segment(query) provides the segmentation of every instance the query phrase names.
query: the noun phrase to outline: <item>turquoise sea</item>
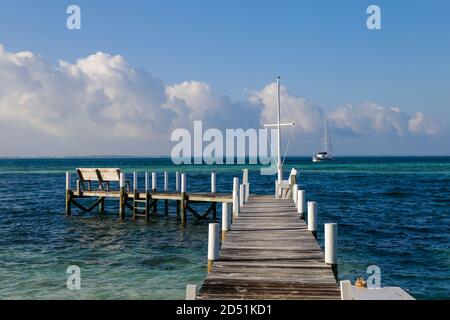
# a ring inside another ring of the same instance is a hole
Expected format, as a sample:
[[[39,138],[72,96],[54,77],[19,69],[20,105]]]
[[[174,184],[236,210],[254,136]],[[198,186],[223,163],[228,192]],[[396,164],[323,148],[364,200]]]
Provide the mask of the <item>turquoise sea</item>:
[[[158,171],[161,183],[162,171],[185,171],[188,177],[188,191],[209,191],[209,175],[211,171],[217,172],[217,189],[221,192],[231,192],[233,176],[241,175],[241,168],[250,167],[251,192],[273,194],[274,176],[260,176],[259,167],[239,165],[209,166],[205,165],[173,166],[170,159],[134,158],[75,158],[71,159],[0,159],[0,299],[184,299],[186,283],[201,284],[206,272],[207,236],[207,220],[198,221],[190,215],[186,229],[175,219],[173,206],[167,218],[162,211],[147,224],[143,220],[131,221],[129,213],[125,222],[118,221],[118,201],[107,202],[105,215],[100,215],[96,212],[85,214],[75,210],[71,218],[64,215],[65,172],[80,167],[119,167],[130,175],[134,170],[140,173],[139,186],[143,186],[144,171]],[[370,265],[378,265],[381,269],[381,286],[401,286],[417,299],[450,299],[450,254],[449,243],[450,221],[450,157],[342,157],[327,163],[313,164],[309,158],[291,158],[285,161],[286,175],[292,166],[300,170],[299,181],[309,201],[317,201],[319,210],[319,242],[323,246],[323,222],[337,222],[339,227],[339,278],[353,280],[360,276],[367,277],[366,268]],[[81,267],[81,290],[70,291],[66,287],[66,268],[72,264]],[[170,185],[174,187],[174,175],[170,174]]]

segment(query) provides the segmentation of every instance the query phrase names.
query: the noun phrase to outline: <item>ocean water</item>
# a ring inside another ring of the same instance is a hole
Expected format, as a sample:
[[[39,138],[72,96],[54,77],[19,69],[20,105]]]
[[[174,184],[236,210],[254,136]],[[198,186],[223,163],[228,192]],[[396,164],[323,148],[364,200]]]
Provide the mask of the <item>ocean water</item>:
[[[188,191],[209,191],[210,171],[217,171],[217,188],[219,192],[231,192],[233,176],[238,175],[243,167],[250,167],[251,192],[273,194],[274,176],[260,176],[259,166],[209,166],[203,165],[174,167],[169,159],[125,158],[78,158],[69,159],[0,159],[0,299],[184,299],[186,283],[201,284],[206,274],[207,232],[208,220],[197,220],[190,215],[187,226],[183,228],[175,218],[173,205],[167,218],[162,211],[147,224],[143,220],[131,221],[129,213],[125,222],[118,221],[118,201],[109,201],[106,205],[106,214],[74,212],[71,217],[64,216],[65,171],[81,167],[118,167],[130,174],[134,171],[141,172],[139,183],[143,186],[143,171],[185,171],[188,175]],[[319,242],[323,246],[323,222],[337,222],[339,237],[339,278],[353,280],[360,276],[367,277],[366,268],[374,264],[381,268],[381,286],[401,286],[417,299],[450,299],[450,255],[449,242],[450,220],[450,157],[412,157],[348,158],[342,157],[328,163],[312,164],[309,158],[288,158],[285,163],[286,175],[292,166],[300,170],[299,183],[306,191],[307,200],[318,202],[319,227],[318,234]],[[66,286],[67,276],[66,271],[69,265],[78,265],[81,269],[81,290],[69,291]],[[173,173],[169,184],[174,185]]]

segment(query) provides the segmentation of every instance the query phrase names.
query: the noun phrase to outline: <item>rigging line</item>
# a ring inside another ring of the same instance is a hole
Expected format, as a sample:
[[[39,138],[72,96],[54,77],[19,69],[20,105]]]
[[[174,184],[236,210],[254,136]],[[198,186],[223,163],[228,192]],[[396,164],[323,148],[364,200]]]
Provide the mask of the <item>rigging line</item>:
[[[282,165],[284,165],[285,160],[287,153],[287,152],[289,148],[293,132],[294,127],[292,126],[291,125],[290,132],[287,145],[286,144],[286,148],[283,158]]]
[[[271,152],[271,158],[272,156],[275,160],[277,165],[278,165],[278,160],[274,155],[273,147],[272,146],[271,139],[268,138],[267,140],[269,144]],[[267,136],[268,137],[269,137],[268,130],[266,127],[265,129]]]
[[[282,105],[284,109],[287,113],[289,117],[291,122],[295,122],[293,120],[293,118],[290,112],[289,111],[289,110],[284,103],[281,103],[281,105]]]

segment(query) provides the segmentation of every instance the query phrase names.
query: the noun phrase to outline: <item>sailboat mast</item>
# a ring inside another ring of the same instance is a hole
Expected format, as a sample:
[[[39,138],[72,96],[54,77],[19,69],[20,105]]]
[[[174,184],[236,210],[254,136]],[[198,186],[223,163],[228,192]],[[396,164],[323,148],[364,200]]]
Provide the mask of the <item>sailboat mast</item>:
[[[278,178],[278,182],[281,183],[283,178],[282,173],[281,152],[281,114],[280,87],[280,77],[277,77],[277,116],[278,124],[277,128],[278,132],[277,151],[277,164]]]

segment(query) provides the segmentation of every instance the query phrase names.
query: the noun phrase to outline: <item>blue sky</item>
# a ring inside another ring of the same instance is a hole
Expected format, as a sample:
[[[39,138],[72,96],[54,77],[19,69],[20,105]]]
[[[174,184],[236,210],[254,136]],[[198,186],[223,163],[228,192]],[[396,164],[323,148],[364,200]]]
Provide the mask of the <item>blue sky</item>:
[[[434,153],[443,143],[450,118],[450,18],[450,1],[261,1],[81,1],[8,1],[0,0],[0,42],[8,52],[31,51],[56,66],[59,59],[73,63],[99,51],[113,55],[120,54],[133,68],[141,68],[158,77],[168,86],[191,80],[207,83],[214,91],[235,101],[245,101],[249,96],[247,90],[260,90],[273,81],[275,75],[281,75],[283,83],[293,95],[305,97],[328,113],[349,104],[356,105],[370,101],[386,108],[397,107],[412,116],[420,111],[440,127],[441,134],[432,141],[437,149],[421,150],[410,136],[408,142],[411,146],[405,153]],[[80,5],[82,12],[82,31],[70,31],[65,28],[66,8],[70,4]],[[382,30],[372,32],[366,28],[366,7],[371,4],[378,4],[382,11]],[[389,153],[389,149],[379,149],[380,153]],[[348,153],[358,153],[358,150],[346,149]]]

